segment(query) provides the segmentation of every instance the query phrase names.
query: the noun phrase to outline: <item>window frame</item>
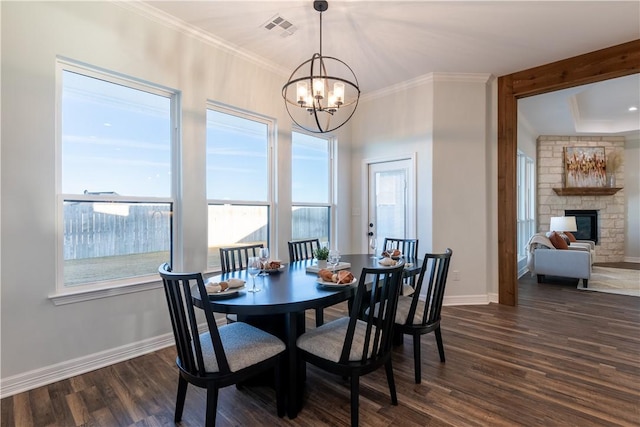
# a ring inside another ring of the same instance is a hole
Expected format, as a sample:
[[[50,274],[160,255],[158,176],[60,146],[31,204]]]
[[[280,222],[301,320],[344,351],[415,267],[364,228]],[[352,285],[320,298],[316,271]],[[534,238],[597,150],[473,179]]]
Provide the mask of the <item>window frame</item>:
[[[293,209],[297,207],[326,207],[329,211],[328,238],[330,243],[335,241],[335,230],[336,216],[335,201],[334,197],[335,179],[334,175],[336,158],[335,154],[337,151],[337,138],[334,136],[323,136],[305,131],[298,127],[293,127],[291,137],[291,149],[293,154],[293,140],[295,132],[296,133],[315,138],[326,140],[329,157],[328,166],[328,202],[296,202],[293,198],[293,191],[291,191],[291,212],[293,216]],[[293,163],[294,159],[292,154],[290,163],[291,171],[291,187],[293,184]],[[289,232],[292,233],[291,227]]]
[[[155,272],[145,275],[65,286],[64,279],[64,203],[68,201],[89,202],[148,203],[162,203],[170,205],[171,218],[169,223],[170,241],[170,261],[175,264],[180,249],[176,243],[181,241],[179,227],[175,227],[180,221],[181,206],[177,203],[176,192],[180,185],[180,152],[178,148],[180,141],[178,130],[180,126],[180,92],[176,90],[62,57],[56,57],[56,109],[55,118],[56,122],[55,141],[56,242],[55,269],[55,291],[49,296],[55,306],[162,287]],[[171,136],[170,134],[171,168],[170,197],[121,196],[112,194],[68,194],[62,192],[62,111],[63,75],[65,71],[76,73],[86,77],[99,79],[111,83],[157,95],[167,97],[170,101]]]
[[[274,118],[212,100],[208,100],[206,104],[205,117],[206,111],[211,110],[221,113],[256,122],[266,125],[267,129],[267,201],[257,201],[242,199],[209,199],[207,194],[206,203],[208,211],[210,205],[252,206],[263,206],[267,208],[267,240],[266,247],[271,247],[272,240],[272,236],[277,235],[276,213],[274,208],[275,188],[277,180],[277,168],[274,162],[277,158],[276,145],[277,123]],[[205,273],[219,272],[219,269],[209,266],[208,259],[209,246],[207,241],[207,251],[206,258]],[[208,237],[209,229],[209,222],[207,218],[206,231]],[[208,139],[205,138],[205,151],[208,146]]]
[[[531,236],[536,233],[536,205],[535,201],[536,195],[536,173],[534,160],[520,150],[517,150],[517,165],[516,169],[517,177],[516,181],[517,187],[517,211],[516,215],[517,223],[517,255],[519,264],[526,261],[526,245]]]

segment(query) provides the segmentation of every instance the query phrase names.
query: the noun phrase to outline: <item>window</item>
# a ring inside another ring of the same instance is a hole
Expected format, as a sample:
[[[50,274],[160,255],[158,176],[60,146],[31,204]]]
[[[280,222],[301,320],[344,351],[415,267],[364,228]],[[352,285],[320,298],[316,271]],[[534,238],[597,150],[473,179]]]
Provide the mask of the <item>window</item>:
[[[273,144],[275,126],[272,120],[253,114],[235,110],[218,104],[211,104],[207,110],[206,169],[206,180],[208,207],[208,245],[207,268],[211,270],[220,269],[219,248],[260,243],[268,246],[270,232],[271,216],[272,172],[270,150]]]
[[[331,140],[293,131],[292,139],[292,239],[318,238],[322,241],[328,241],[330,234],[331,212]]]
[[[157,268],[163,262],[171,261],[172,235],[172,164],[173,130],[176,126],[176,93],[158,87],[60,60],[58,66],[60,83],[58,120],[60,156],[59,204],[61,223],[58,277],[59,291],[89,284],[99,288],[157,280]]]
[[[535,167],[533,159],[527,156],[522,152],[518,150],[517,157],[517,186],[518,202],[517,221],[518,259],[519,271],[526,265],[527,252],[526,254],[526,246],[531,236],[536,233],[535,208]]]

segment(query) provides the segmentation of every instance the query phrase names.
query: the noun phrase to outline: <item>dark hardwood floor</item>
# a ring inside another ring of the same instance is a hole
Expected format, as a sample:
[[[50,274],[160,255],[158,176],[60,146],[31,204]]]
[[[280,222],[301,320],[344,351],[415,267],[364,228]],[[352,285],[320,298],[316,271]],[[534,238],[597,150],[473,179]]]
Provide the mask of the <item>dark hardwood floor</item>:
[[[494,304],[443,308],[443,336],[447,362],[440,364],[433,334],[423,337],[423,383],[417,386],[413,381],[412,345],[408,338],[394,352],[393,358],[399,405],[391,406],[384,370],[366,376],[361,380],[360,417],[362,426],[640,426],[640,298],[576,290],[576,281],[537,284],[534,278],[524,277],[519,284],[519,306],[511,307]],[[172,426],[177,380],[174,347],[3,399],[1,403],[1,426]],[[268,387],[225,388],[220,392],[218,426],[290,425],[295,426],[343,426],[349,423],[349,382],[308,366],[305,406],[296,420],[276,417],[274,392]],[[190,386],[181,426],[203,426],[206,396],[203,390]],[[344,305],[325,310],[326,320],[341,315]],[[313,316],[309,316],[308,325],[313,327]]]

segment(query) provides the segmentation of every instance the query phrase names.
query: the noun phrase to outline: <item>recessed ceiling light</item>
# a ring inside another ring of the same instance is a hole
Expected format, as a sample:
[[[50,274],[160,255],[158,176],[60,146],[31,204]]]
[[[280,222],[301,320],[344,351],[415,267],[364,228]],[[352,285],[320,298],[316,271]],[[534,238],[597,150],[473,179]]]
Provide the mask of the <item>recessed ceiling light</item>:
[[[632,106],[628,108],[628,111],[637,111],[638,109],[638,107],[634,106]]]

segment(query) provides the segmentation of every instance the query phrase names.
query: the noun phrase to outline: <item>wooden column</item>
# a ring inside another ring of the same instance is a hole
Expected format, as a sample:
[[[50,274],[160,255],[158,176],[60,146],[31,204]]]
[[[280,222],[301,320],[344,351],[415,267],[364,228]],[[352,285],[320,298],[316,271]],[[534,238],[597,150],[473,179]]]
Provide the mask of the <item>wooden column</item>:
[[[498,239],[499,261],[499,303],[509,305],[517,305],[517,238],[516,229],[517,201],[516,178],[517,128],[517,99],[624,76],[640,73],[640,40],[634,40],[629,42],[604,49],[504,76],[498,78]]]

